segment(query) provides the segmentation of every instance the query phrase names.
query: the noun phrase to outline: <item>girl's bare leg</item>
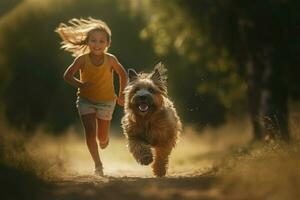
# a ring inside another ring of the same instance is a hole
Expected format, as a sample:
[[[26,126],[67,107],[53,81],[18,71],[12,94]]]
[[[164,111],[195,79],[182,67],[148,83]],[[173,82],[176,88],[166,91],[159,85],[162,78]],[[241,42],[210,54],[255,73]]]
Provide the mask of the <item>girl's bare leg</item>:
[[[96,139],[96,115],[94,112],[93,114],[89,114],[81,115],[81,119],[85,132],[86,142],[90,153],[93,159],[95,164],[95,168],[102,166],[98,150],[98,147]]]
[[[110,124],[110,120],[106,120],[100,119],[97,118],[97,126],[98,124],[97,131],[97,135],[99,142],[101,150],[102,149],[106,148],[109,142],[109,136],[108,132],[109,134]]]

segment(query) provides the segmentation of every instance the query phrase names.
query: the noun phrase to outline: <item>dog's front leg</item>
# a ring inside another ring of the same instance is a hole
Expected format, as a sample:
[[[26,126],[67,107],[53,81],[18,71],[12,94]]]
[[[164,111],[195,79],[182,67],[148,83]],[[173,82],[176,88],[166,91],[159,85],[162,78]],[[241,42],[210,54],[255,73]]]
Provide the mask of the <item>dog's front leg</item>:
[[[156,147],[155,150],[155,160],[152,166],[153,171],[154,175],[158,176],[159,177],[165,176],[167,169],[168,165],[169,157],[170,154],[172,149],[172,145],[168,145],[170,146],[160,147]]]
[[[143,165],[147,165],[153,162],[153,157],[150,146],[146,144],[141,140],[137,138],[131,137],[132,138],[128,138],[128,146],[130,151],[138,163],[142,164]]]

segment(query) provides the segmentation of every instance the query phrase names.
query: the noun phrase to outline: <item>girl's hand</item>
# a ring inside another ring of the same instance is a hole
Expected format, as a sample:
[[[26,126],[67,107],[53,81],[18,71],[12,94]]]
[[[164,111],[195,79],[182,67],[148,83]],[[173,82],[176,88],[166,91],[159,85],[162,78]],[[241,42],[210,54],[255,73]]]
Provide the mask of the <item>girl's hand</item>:
[[[80,89],[88,89],[89,88],[94,84],[90,82],[86,82],[82,83],[82,85],[80,87]]]
[[[117,104],[120,106],[124,106],[124,101],[125,103],[124,97],[118,97],[117,100]]]

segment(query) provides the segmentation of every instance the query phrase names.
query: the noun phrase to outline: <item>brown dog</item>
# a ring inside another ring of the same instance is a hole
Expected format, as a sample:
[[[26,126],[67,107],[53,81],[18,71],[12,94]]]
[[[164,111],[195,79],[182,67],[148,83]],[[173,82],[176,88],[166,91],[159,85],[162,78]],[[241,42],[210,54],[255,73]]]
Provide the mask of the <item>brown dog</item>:
[[[167,95],[166,78],[166,68],[160,63],[155,66],[153,73],[141,73],[137,74],[134,70],[129,69],[129,82],[125,90],[125,114],[122,120],[122,128],[128,140],[128,146],[130,151],[139,164],[147,165],[153,162],[152,150],[154,150],[154,162],[152,166],[153,172],[155,175],[160,177],[166,174],[169,156],[176,143],[177,138],[181,131],[181,123],[172,102]]]

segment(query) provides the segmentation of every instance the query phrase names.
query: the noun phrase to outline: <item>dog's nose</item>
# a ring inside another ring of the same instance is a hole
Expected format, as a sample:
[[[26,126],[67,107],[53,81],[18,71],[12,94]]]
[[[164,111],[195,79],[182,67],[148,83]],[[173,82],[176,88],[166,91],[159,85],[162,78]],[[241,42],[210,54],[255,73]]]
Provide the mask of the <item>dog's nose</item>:
[[[146,100],[146,95],[140,95],[139,98],[141,100]]]

